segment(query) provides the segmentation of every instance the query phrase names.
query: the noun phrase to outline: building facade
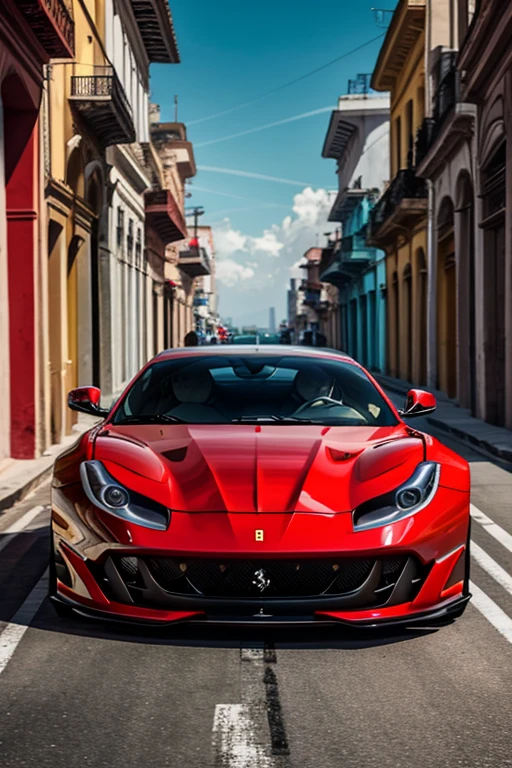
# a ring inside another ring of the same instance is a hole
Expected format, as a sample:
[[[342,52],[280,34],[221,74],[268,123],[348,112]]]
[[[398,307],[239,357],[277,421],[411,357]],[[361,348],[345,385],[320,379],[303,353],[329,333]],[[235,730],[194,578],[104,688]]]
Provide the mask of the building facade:
[[[459,20],[455,0],[451,2],[451,13],[446,13],[446,4],[431,0],[430,12],[426,15],[426,49],[425,56],[427,79],[425,117],[418,131],[415,149],[416,173],[429,181],[428,289],[428,335],[428,385],[443,391],[477,414],[477,360],[475,295],[475,248],[474,183],[476,167],[476,107],[463,97],[460,74],[457,70],[457,52],[459,45]]]
[[[183,346],[185,334],[194,329],[194,285],[195,273],[194,264],[186,265],[180,257],[181,250],[188,248],[188,243],[182,236],[167,245],[165,255],[164,284],[164,336],[163,343],[166,348]],[[180,122],[160,122],[160,108],[156,105],[152,105],[151,138],[163,167],[165,185],[183,222],[186,222],[185,193],[185,183],[197,173],[192,145],[187,138],[186,126]],[[198,265],[199,275],[205,272]]]
[[[457,5],[460,48],[457,64],[461,103],[475,104],[477,128],[475,150],[474,176],[468,180],[464,197],[454,200],[461,239],[461,251],[467,241],[466,226],[473,240],[468,258],[474,257],[463,273],[474,274],[473,283],[461,274],[461,293],[466,290],[466,282],[474,292],[474,315],[470,315],[469,322],[474,323],[475,368],[476,372],[475,410],[478,416],[492,423],[512,429],[512,4],[493,0],[459,0]],[[466,311],[460,326],[464,332],[459,335],[463,347],[459,356],[459,367],[465,354],[468,320]],[[472,216],[477,226],[471,227]]]
[[[292,330],[295,343],[306,343],[318,346],[326,346],[339,349],[341,341],[340,313],[338,289],[335,285],[323,284],[320,279],[320,268],[322,257],[322,249],[318,247],[312,247],[304,255],[304,261],[298,266],[305,271],[305,277],[298,283],[293,284],[289,294],[289,321],[292,313],[295,318]]]
[[[0,397],[2,401],[0,416],[0,461],[10,458],[29,459],[41,453],[50,442],[49,397],[49,377],[46,363],[48,347],[47,321],[46,220],[43,202],[45,150],[41,109],[47,63],[52,56],[66,61],[73,57],[75,50],[75,26],[72,13],[64,0],[56,0],[45,8],[41,3],[27,0],[4,0],[0,4]]]
[[[427,382],[427,253],[428,219],[427,182],[417,175],[414,163],[414,139],[424,117],[425,93],[425,20],[427,0],[400,0],[394,13],[378,58],[371,82],[372,88],[377,91],[390,93],[390,183],[370,213],[367,243],[383,250],[386,255],[387,359],[387,370],[389,374],[421,385]]]
[[[209,273],[196,278],[194,288],[194,297],[193,301],[195,329],[202,340],[207,340],[216,334],[220,321],[218,314],[218,301],[215,276],[215,248],[212,230],[210,226],[200,226],[197,228],[198,246],[203,248],[206,254]]]
[[[339,222],[342,228],[323,250],[320,268],[320,280],[338,287],[340,311],[340,347],[371,370],[384,372],[386,364],[386,270],[384,253],[366,243],[367,227],[370,212],[389,173],[389,98],[371,95],[365,85],[368,79],[360,75],[357,81],[365,92],[340,97],[337,110],[332,113],[321,156],[337,160],[338,190],[328,221]]]

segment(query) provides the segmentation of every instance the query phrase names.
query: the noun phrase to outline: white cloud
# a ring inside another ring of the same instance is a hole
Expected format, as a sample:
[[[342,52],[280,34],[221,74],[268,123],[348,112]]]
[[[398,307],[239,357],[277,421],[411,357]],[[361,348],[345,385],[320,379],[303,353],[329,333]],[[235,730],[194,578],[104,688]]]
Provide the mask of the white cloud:
[[[327,217],[331,207],[333,194],[323,189],[315,190],[308,187],[294,196],[291,215],[287,215],[281,222],[264,230],[261,236],[254,237],[232,227],[230,219],[226,218],[213,229],[216,253],[217,276],[220,298],[220,310],[223,315],[233,317],[234,322],[251,323],[251,317],[260,322],[263,317],[268,318],[268,308],[275,306],[278,321],[285,316],[286,302],[286,291],[282,283],[289,284],[289,278],[302,276],[303,271],[298,267],[306,250],[315,245],[324,243],[323,233],[334,229],[335,225],[327,223]]]
[[[238,284],[248,280],[254,277],[254,271],[251,267],[242,265],[231,259],[217,259],[216,264],[216,278],[228,288],[232,288]]]

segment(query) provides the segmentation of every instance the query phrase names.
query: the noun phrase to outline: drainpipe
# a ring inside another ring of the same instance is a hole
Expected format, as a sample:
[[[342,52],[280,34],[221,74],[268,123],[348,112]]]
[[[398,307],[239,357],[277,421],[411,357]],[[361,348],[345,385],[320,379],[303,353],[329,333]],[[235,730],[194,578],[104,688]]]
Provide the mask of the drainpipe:
[[[428,271],[427,290],[427,383],[430,388],[435,388],[437,377],[436,335],[437,331],[436,314],[436,296],[437,264],[435,242],[434,216],[435,194],[433,182],[427,178],[428,203],[427,214],[428,218],[427,233],[427,267]],[[432,79],[430,71],[430,54],[432,47],[432,0],[427,0],[426,13],[426,30],[424,63],[425,73],[425,116],[432,117]]]
[[[431,180],[427,179],[428,201],[427,259],[428,276],[427,287],[427,383],[430,388],[435,388],[437,376],[436,335],[437,331],[436,314],[436,296],[437,264],[435,242],[434,213],[434,186]]]

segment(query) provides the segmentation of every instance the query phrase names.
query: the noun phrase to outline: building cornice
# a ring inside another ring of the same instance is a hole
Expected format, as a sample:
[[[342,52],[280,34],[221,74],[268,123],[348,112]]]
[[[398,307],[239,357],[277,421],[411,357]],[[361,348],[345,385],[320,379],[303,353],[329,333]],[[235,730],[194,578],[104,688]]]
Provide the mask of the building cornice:
[[[332,112],[322,151],[322,158],[340,159],[347,148],[353,135],[364,127],[365,121],[369,118],[389,117],[390,106],[388,97],[360,97],[354,98],[340,97],[337,110]]]
[[[131,0],[131,5],[149,61],[153,63],[179,63],[180,59],[171,11],[167,0]]]
[[[400,0],[394,14],[378,57],[371,81],[371,88],[377,91],[391,91],[402,71],[409,55],[425,27],[426,0]]]

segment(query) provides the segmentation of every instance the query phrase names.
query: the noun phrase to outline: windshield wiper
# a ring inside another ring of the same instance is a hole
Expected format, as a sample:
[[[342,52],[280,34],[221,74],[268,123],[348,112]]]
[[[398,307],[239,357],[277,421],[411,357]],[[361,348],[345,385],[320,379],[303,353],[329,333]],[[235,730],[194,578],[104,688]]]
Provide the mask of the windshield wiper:
[[[268,415],[266,416],[243,416],[235,418],[230,421],[233,423],[263,423],[267,422],[274,423],[278,422],[281,423],[285,422],[300,423],[307,423],[311,424],[316,422],[311,419],[290,416]]]
[[[117,425],[136,424],[150,424],[177,423],[183,424],[188,423],[176,416],[161,414],[145,414],[147,415],[134,416],[130,416],[116,422]]]

